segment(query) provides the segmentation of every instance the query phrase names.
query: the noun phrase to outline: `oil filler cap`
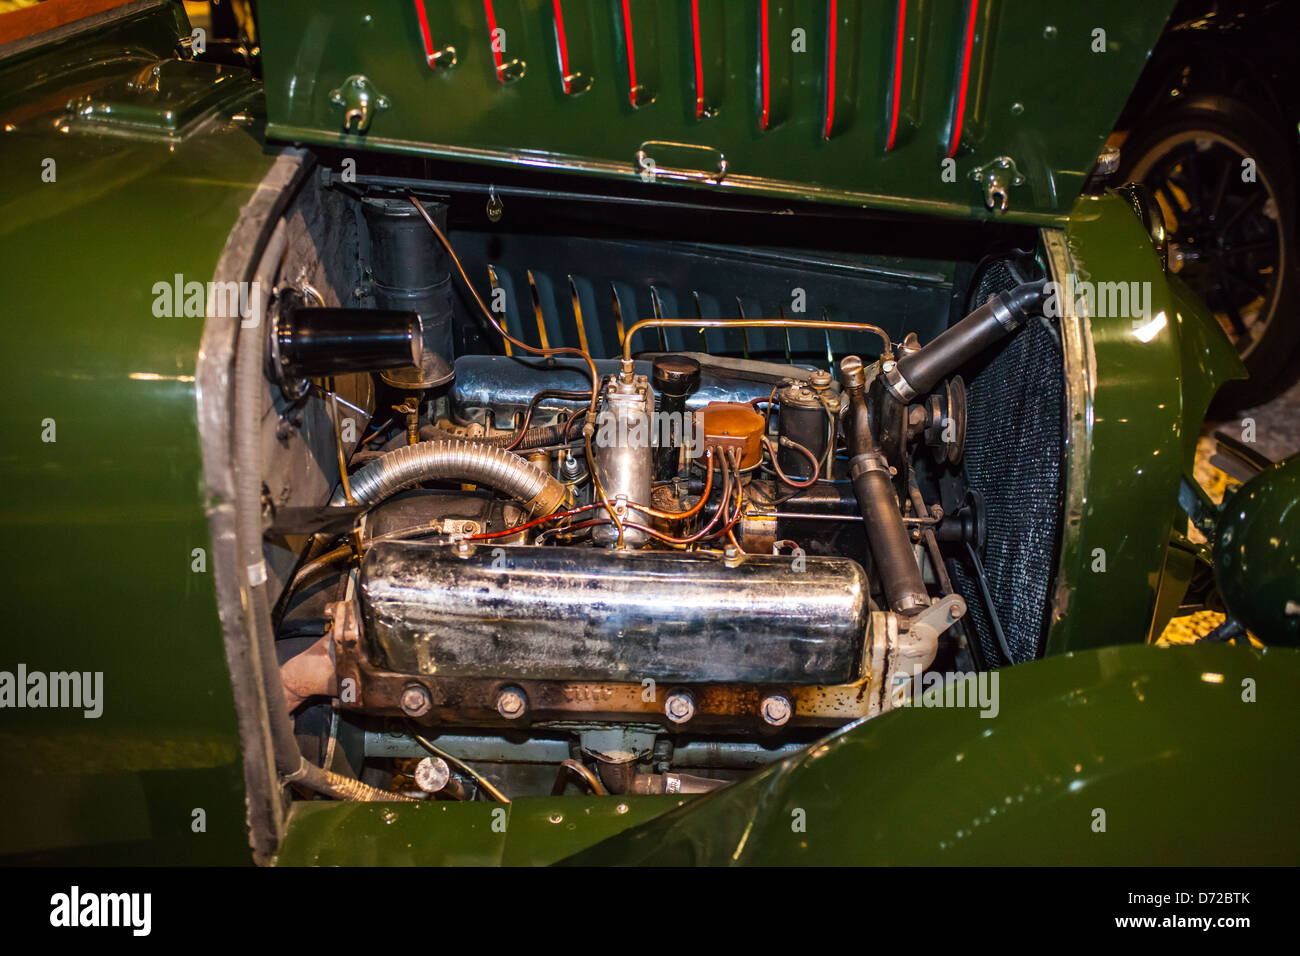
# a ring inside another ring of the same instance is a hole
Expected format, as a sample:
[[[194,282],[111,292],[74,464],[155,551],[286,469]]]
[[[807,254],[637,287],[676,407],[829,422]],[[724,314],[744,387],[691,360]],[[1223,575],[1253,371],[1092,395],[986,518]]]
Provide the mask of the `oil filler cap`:
[[[684,397],[695,391],[700,385],[701,369],[699,361],[686,356],[669,354],[655,358],[652,365],[652,384],[656,392],[668,396],[678,398]]]

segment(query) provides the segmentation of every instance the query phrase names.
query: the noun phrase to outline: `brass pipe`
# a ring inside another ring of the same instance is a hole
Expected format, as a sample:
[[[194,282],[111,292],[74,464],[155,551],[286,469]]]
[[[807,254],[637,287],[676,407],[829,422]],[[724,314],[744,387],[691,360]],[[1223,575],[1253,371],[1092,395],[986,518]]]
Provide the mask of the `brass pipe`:
[[[623,343],[623,360],[629,362],[632,358],[632,341],[635,334],[642,329],[650,327],[667,328],[747,328],[796,328],[859,331],[865,331],[879,336],[884,344],[883,359],[892,359],[892,341],[883,328],[869,323],[831,320],[749,319],[676,319],[655,317],[638,321],[627,331]]]
[[[334,434],[341,481],[345,503],[350,506],[355,505],[347,469],[347,464],[342,437],[337,406],[337,395],[335,391],[334,381],[331,377],[328,381],[329,397],[329,412]]]
[[[463,761],[435,746],[412,728],[408,731],[413,739],[429,753],[442,759],[470,777],[496,800],[505,803],[511,803],[510,799],[484,777]]]
[[[602,796],[607,795],[607,791],[600,781],[592,771],[579,761],[574,759],[562,761],[552,791],[552,796],[562,795],[570,772],[583,780],[593,795]]]

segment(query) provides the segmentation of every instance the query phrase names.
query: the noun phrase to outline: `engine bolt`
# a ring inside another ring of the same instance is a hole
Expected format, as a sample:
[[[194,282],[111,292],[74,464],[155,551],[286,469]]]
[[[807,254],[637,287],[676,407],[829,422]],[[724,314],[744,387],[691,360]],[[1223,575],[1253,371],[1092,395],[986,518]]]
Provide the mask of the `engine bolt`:
[[[447,784],[450,778],[450,769],[445,761],[438,757],[425,757],[418,764],[415,771],[415,781],[421,790],[430,793],[440,792]]]
[[[400,706],[403,712],[411,717],[419,717],[428,713],[432,705],[432,700],[428,690],[423,685],[411,684],[404,688],[400,700]]]
[[[787,723],[793,714],[793,705],[789,698],[780,694],[773,694],[764,698],[761,703],[761,713],[765,722],[773,726],[781,726]]]
[[[696,707],[693,697],[688,691],[678,690],[669,694],[665,703],[665,713],[669,720],[675,723],[684,723],[694,718]]]
[[[516,719],[524,715],[527,709],[527,697],[523,690],[513,685],[502,689],[497,696],[496,706],[499,714],[507,719]]]

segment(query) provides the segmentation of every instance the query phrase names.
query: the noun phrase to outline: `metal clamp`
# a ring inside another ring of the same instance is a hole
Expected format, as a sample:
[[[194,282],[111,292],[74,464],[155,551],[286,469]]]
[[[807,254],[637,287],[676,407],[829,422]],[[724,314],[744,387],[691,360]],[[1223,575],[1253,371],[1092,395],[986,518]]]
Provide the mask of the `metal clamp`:
[[[856,480],[860,475],[874,471],[880,471],[888,476],[892,474],[890,467],[882,454],[875,452],[856,456],[849,461],[851,479]]]
[[[1021,321],[1007,306],[1001,293],[990,299],[989,303],[995,318],[1002,327],[1008,332],[1013,332],[1020,326]]]
[[[905,404],[912,401],[918,397],[918,393],[905,378],[899,369],[896,362],[888,361],[883,363],[881,367],[883,380],[888,391],[901,403]]]

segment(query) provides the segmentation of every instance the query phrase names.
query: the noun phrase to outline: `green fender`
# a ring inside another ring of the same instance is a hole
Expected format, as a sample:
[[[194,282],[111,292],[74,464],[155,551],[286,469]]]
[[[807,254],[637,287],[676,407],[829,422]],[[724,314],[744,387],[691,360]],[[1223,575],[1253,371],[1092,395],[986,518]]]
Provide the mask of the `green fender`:
[[[906,708],[851,726],[739,783],[606,840],[564,861],[579,864],[741,865],[1084,864],[1295,865],[1300,859],[1294,806],[1299,748],[1294,730],[1300,705],[1300,653],[1287,649],[1260,650],[1220,645],[1161,647],[1136,645],[1065,654],[1000,672],[995,716],[983,717],[979,708]]]
[[[1103,196],[1080,196],[1063,234],[1043,231],[1053,280],[1087,285],[1096,293],[1089,302],[1081,299],[1059,321],[1066,348],[1067,431],[1063,526],[1046,651],[1049,655],[1158,636],[1181,599],[1191,575],[1194,558],[1185,546],[1170,545],[1185,533],[1187,518],[1176,505],[1183,476],[1192,474],[1197,438],[1211,398],[1224,381],[1245,375],[1240,360],[1214,317],[1182,281],[1166,272],[1143,222],[1120,193],[1110,192]],[[1143,309],[1123,308],[1103,288],[1140,293]]]

